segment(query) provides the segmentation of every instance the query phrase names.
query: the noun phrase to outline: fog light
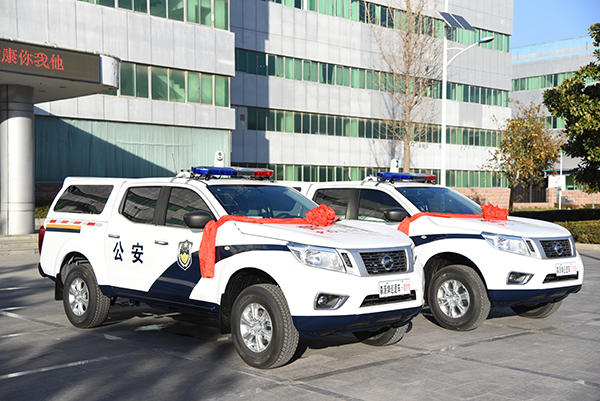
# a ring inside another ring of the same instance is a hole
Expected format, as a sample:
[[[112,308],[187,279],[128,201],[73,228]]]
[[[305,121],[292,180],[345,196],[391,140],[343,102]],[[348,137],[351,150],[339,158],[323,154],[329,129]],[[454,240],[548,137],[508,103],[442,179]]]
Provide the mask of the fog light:
[[[507,284],[511,285],[522,285],[527,284],[533,275],[531,274],[522,273],[518,272],[510,272],[508,275],[507,280]]]
[[[346,301],[349,297],[344,295],[340,295],[323,293],[319,293],[315,298],[314,309],[327,309],[332,310],[339,309]]]

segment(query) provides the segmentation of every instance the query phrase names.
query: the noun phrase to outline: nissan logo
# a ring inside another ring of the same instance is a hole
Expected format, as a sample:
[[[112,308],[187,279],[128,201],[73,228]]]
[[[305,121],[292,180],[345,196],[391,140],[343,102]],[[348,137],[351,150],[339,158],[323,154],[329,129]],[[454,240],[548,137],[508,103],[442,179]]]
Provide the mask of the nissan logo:
[[[555,252],[560,256],[563,256],[568,250],[566,246],[561,242],[557,242],[554,247]]]
[[[392,257],[387,254],[385,255],[384,255],[381,261],[382,264],[385,269],[385,270],[389,271],[393,269],[394,265],[394,261]]]

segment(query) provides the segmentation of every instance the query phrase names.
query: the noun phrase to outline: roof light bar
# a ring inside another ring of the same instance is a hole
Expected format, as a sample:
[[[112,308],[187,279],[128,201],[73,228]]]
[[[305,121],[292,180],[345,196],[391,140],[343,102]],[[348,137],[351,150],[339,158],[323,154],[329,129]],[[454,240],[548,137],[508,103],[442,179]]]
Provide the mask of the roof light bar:
[[[387,180],[391,182],[396,181],[422,182],[431,182],[435,181],[437,177],[434,175],[429,174],[407,173],[385,172],[378,172],[377,175],[380,180]]]
[[[264,178],[269,178],[273,176],[273,170],[262,168],[252,168],[230,167],[204,167],[192,167],[191,169],[192,173],[199,175],[208,177],[213,176],[245,177]]]

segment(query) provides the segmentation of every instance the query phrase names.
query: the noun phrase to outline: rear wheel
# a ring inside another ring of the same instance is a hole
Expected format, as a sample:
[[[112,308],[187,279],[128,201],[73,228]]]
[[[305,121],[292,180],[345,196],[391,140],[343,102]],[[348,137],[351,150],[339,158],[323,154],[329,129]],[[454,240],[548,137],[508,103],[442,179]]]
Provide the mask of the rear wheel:
[[[97,284],[94,274],[89,265],[83,264],[71,265],[66,267],[69,272],[63,286],[63,305],[67,316],[69,320],[75,327],[82,328],[90,328],[98,326],[104,322],[108,315],[110,307],[110,298],[103,295]]]
[[[293,323],[286,300],[281,290],[278,286],[270,284],[259,284],[248,287],[240,293],[233,305],[231,321],[233,343],[240,357],[251,366],[262,369],[273,368],[283,365],[292,358],[297,348],[299,340],[299,334]]]
[[[529,305],[525,305],[511,306],[511,308],[514,312],[523,317],[532,318],[545,318],[551,315],[558,310],[563,300],[556,302],[550,302],[541,304]]]
[[[436,322],[445,328],[460,331],[467,331],[475,329],[487,318],[490,308],[490,304],[485,285],[477,273],[472,268],[462,265],[452,265],[443,268],[434,275],[428,289],[428,303],[432,314]]]
[[[385,346],[394,344],[400,341],[403,337],[407,330],[408,324],[400,327],[384,328],[376,330],[370,331],[362,331],[353,333],[356,338],[363,343],[368,345],[377,346]]]

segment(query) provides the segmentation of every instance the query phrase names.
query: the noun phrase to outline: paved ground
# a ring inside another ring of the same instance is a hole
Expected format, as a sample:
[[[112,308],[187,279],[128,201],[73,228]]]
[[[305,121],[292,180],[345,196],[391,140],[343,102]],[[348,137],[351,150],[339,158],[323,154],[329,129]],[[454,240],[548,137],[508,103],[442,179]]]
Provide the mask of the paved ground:
[[[178,315],[166,315],[148,308],[112,307],[109,321],[102,327],[90,330],[76,329],[68,323],[60,302],[53,301],[53,284],[37,274],[37,255],[0,256],[0,400],[235,400],[415,400],[600,400],[600,250],[582,250],[586,271],[583,291],[567,298],[558,312],[547,319],[535,320],[515,316],[510,309],[493,310],[485,324],[473,332],[459,333],[442,329],[430,322],[426,314],[418,316],[403,340],[394,346],[380,348],[363,345],[350,336],[338,336],[304,343],[303,353],[292,363],[279,369],[264,371],[249,368],[237,355],[228,336],[221,336],[216,329],[193,317]]]

